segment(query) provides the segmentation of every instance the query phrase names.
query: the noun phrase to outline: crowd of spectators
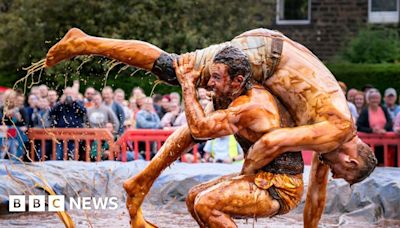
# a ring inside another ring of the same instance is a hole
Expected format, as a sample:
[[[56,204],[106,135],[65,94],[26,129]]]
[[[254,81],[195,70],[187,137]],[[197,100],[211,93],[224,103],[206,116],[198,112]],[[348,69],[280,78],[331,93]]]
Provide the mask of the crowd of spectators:
[[[383,98],[379,90],[370,85],[365,85],[361,91],[352,88],[348,90],[346,86],[343,82],[339,82],[340,85],[347,98],[348,105],[358,131],[361,132],[383,134],[387,132],[395,132],[400,134],[400,98],[398,101],[397,91],[393,88],[388,88],[384,91]]]
[[[65,88],[60,95],[56,90],[49,89],[46,85],[33,86],[26,95],[20,90],[16,90],[0,87],[0,115],[1,119],[0,138],[0,158],[23,159],[30,145],[26,133],[29,128],[106,128],[113,134],[116,139],[128,129],[156,129],[173,130],[185,124],[186,120],[180,94],[175,92],[168,94],[155,94],[150,97],[139,87],[134,87],[129,95],[119,88],[115,90],[107,85],[100,92],[92,87],[87,87],[83,94],[79,93],[80,87],[79,82],[75,81],[73,86]],[[385,89],[383,99],[379,90],[367,84],[361,91],[352,88],[347,91],[346,84],[339,82],[346,96],[357,130],[361,132],[382,134],[393,131],[400,134],[400,107],[397,102],[397,91],[392,88]],[[229,163],[243,159],[243,153],[233,137],[226,137],[202,143],[199,147],[202,161]],[[198,88],[198,97],[203,109],[212,101],[204,88]],[[63,159],[63,141],[56,145],[56,159]],[[74,159],[74,142],[69,141],[66,146],[70,158]],[[128,160],[133,160],[133,146],[128,144]],[[139,144],[140,158],[144,158],[145,145]],[[97,145],[92,145],[91,157],[97,157]],[[152,157],[157,151],[157,143],[153,143],[151,147]],[[102,157],[107,158],[107,145],[103,145]],[[51,144],[46,144],[47,156],[51,150]],[[41,156],[40,145],[37,153]],[[189,154],[185,159],[192,160]]]
[[[29,146],[27,134],[28,128],[105,128],[112,132],[116,139],[122,135],[127,129],[156,129],[173,130],[185,124],[186,120],[180,94],[175,92],[168,94],[155,94],[151,97],[146,95],[140,87],[134,87],[129,95],[119,88],[115,89],[107,86],[98,91],[92,87],[87,87],[83,94],[79,93],[80,87],[79,82],[75,81],[71,87],[66,87],[61,94],[54,90],[50,89],[45,85],[33,86],[26,95],[20,90],[6,89],[0,90],[0,112],[2,123],[0,134],[0,158],[23,159]],[[200,88],[198,92],[200,103],[204,107],[211,102],[205,89]],[[56,158],[59,160],[63,159],[63,141],[56,144]],[[69,158],[74,159],[74,150],[75,146],[73,141],[68,141],[66,147],[68,151]],[[203,160],[213,161],[214,153],[208,153],[206,158],[203,149],[205,142],[200,147],[200,151],[204,158]],[[90,154],[93,159],[97,156],[97,142],[92,142]],[[102,143],[101,157],[108,158],[106,143]],[[133,146],[128,144],[128,160],[133,160]],[[144,158],[145,145],[140,143],[139,148],[140,158]],[[50,157],[51,143],[46,143],[46,157]],[[152,157],[157,151],[157,144],[153,143],[151,147]],[[221,160],[216,157],[215,162],[229,162],[228,158]],[[39,158],[42,152],[40,145],[36,145]],[[186,159],[191,160],[189,155]],[[79,147],[85,148],[81,144]],[[227,149],[226,154],[230,153]]]

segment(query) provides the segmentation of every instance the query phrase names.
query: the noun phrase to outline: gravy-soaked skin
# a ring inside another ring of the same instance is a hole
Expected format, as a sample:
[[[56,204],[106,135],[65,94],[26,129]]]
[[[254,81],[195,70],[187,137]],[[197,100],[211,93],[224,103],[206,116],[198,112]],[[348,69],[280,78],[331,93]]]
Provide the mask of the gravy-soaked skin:
[[[313,143],[314,149],[319,152],[330,152],[354,137],[356,132],[344,97],[337,82],[329,71],[309,50],[278,32],[265,29],[255,29],[240,35],[229,42],[211,46],[191,53],[195,58],[196,67],[205,66],[201,76],[200,85],[207,83],[209,76],[209,66],[216,52],[228,44],[242,49],[247,55],[252,66],[252,76],[255,81],[262,83],[285,105],[299,126],[313,124],[326,121],[330,122],[336,131],[328,130],[325,125],[313,126],[320,130],[326,130],[317,135],[313,134],[313,138],[319,139]],[[171,84],[178,84],[172,64],[173,59],[177,58],[177,55],[169,54],[154,46],[145,42],[133,40],[118,40],[88,36],[77,29],[72,29],[60,42],[50,49],[46,59],[46,66],[51,66],[60,61],[78,55],[92,54],[105,56],[116,59],[122,62],[154,72],[163,80]],[[324,133],[329,133],[324,138],[318,137]]]
[[[294,123],[283,106],[279,109],[274,97],[260,85],[249,82],[251,68],[246,55],[239,49],[232,46],[227,46],[218,52],[210,68],[210,78],[207,85],[215,92],[214,105],[216,111],[206,115],[203,110],[197,97],[195,82],[201,71],[194,69],[194,58],[190,55],[185,55],[175,62],[176,73],[182,87],[186,118],[192,135],[197,138],[214,138],[234,134],[244,151],[245,158],[250,147],[268,132],[283,126],[293,127]],[[303,171],[303,160],[300,152],[289,152],[278,155],[273,161],[258,169],[256,174],[240,175],[233,177],[224,177],[195,187],[190,191],[186,201],[189,211],[201,227],[237,227],[231,217],[269,217],[279,214],[284,214],[296,207],[301,200],[303,189],[302,175]]]
[[[199,81],[199,86],[206,84],[210,75],[208,66],[211,62],[216,52],[226,45],[232,45],[240,48],[248,55],[252,68],[252,76],[254,80],[260,82],[286,106],[296,123],[300,127],[279,129],[268,133],[256,142],[248,154],[248,158],[243,170],[244,173],[253,173],[260,167],[272,160],[282,152],[303,149],[315,150],[320,153],[333,154],[326,152],[337,151],[334,158],[347,156],[349,161],[356,163],[357,157],[356,147],[362,142],[357,137],[344,96],[340,91],[339,87],[333,76],[326,68],[308,49],[277,32],[265,29],[256,29],[242,34],[231,41],[190,53],[196,58],[196,67],[206,66]],[[153,72],[162,80],[171,84],[178,84],[172,62],[178,55],[169,54],[151,44],[135,40],[118,40],[88,36],[78,29],[71,29],[62,40],[52,47],[47,54],[45,66],[50,67],[63,60],[79,55],[102,55]],[[179,130],[175,131],[146,168],[136,176],[126,181],[124,186],[130,198],[128,207],[132,218],[136,213],[149,189],[159,174],[184,152],[189,150],[194,143],[188,128],[184,126]],[[305,208],[305,225],[316,226],[323,210],[325,197],[325,187],[329,167],[320,163],[315,155],[310,179],[315,181],[310,183],[306,203],[311,206]],[[352,175],[344,175],[336,171],[336,177],[350,178],[352,183]],[[329,166],[340,171],[341,167],[336,167],[337,163],[333,162]],[[265,154],[253,153],[257,151],[265,151]],[[359,166],[355,166],[350,170],[358,170]]]

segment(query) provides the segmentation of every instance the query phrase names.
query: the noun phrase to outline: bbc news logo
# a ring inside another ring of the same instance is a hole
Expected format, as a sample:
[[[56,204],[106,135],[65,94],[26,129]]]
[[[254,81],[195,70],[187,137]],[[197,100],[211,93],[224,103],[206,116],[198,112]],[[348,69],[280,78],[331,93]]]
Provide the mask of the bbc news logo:
[[[54,212],[65,211],[65,195],[47,195],[47,203],[46,202],[46,195],[9,195],[9,212],[42,212],[46,211],[46,204],[48,205],[47,211]],[[119,208],[118,201],[117,197],[77,197],[79,198],[69,197],[69,209],[92,210],[101,210],[99,209],[115,210]]]

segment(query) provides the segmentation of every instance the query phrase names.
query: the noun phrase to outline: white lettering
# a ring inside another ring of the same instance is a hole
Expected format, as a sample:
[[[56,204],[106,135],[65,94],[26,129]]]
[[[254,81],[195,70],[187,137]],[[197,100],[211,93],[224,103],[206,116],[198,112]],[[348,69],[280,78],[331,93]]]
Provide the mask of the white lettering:
[[[81,198],[79,197],[78,196],[77,201],[72,197],[70,197],[70,208],[71,210],[74,209],[75,206],[75,209],[81,209]]]
[[[103,210],[107,208],[108,197],[104,197],[106,198],[93,198],[93,201],[94,209],[98,210],[99,209],[103,209]]]
[[[44,212],[45,210],[45,196],[43,195],[31,195],[28,197],[29,201],[29,211],[38,212]]]
[[[113,210],[116,210],[118,207],[118,202],[117,204],[118,200],[117,197],[110,197],[109,201],[109,205],[110,204],[114,205],[108,208],[110,209]]]
[[[25,212],[26,208],[25,201],[25,195],[10,195],[9,198],[9,212]]]
[[[82,197],[82,209],[84,210],[88,210],[92,209],[90,203],[91,205],[91,197]]]
[[[64,195],[49,195],[48,198],[48,211],[54,212],[61,211],[65,211],[65,199]]]

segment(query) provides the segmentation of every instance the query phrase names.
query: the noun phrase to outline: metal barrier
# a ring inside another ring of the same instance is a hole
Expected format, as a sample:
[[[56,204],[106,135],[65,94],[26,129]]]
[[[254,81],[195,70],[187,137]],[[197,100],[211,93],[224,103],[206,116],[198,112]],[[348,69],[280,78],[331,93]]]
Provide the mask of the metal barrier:
[[[127,143],[132,142],[134,154],[134,158],[135,160],[139,159],[139,143],[141,142],[145,143],[145,160],[149,161],[151,158],[151,144],[156,142],[157,148],[157,152],[161,147],[162,145],[167,139],[174,131],[172,130],[143,129],[137,130],[139,129],[132,129],[125,131],[123,135],[117,140],[116,144],[121,146],[121,161],[126,162],[127,158]],[[198,160],[198,146],[196,145],[193,149],[193,156],[194,158],[193,163],[196,163]],[[182,156],[182,161],[186,163],[185,157],[186,156]]]
[[[109,159],[112,160],[114,159],[115,146],[114,137],[108,130],[99,128],[48,128],[44,129],[38,128],[32,128],[28,130],[28,135],[30,143],[30,155],[33,162],[35,159],[35,150],[37,151],[35,144],[35,141],[41,141],[41,161],[45,160],[46,141],[52,141],[52,160],[56,160],[56,145],[63,141],[63,159],[66,160],[68,159],[67,150],[67,144],[70,140],[74,142],[74,153],[75,161],[79,159],[79,142],[85,142],[85,154],[84,161],[90,161],[91,143],[97,140],[97,156],[96,160],[99,161],[101,160],[101,151],[102,141],[106,141],[109,145],[110,148]]]

